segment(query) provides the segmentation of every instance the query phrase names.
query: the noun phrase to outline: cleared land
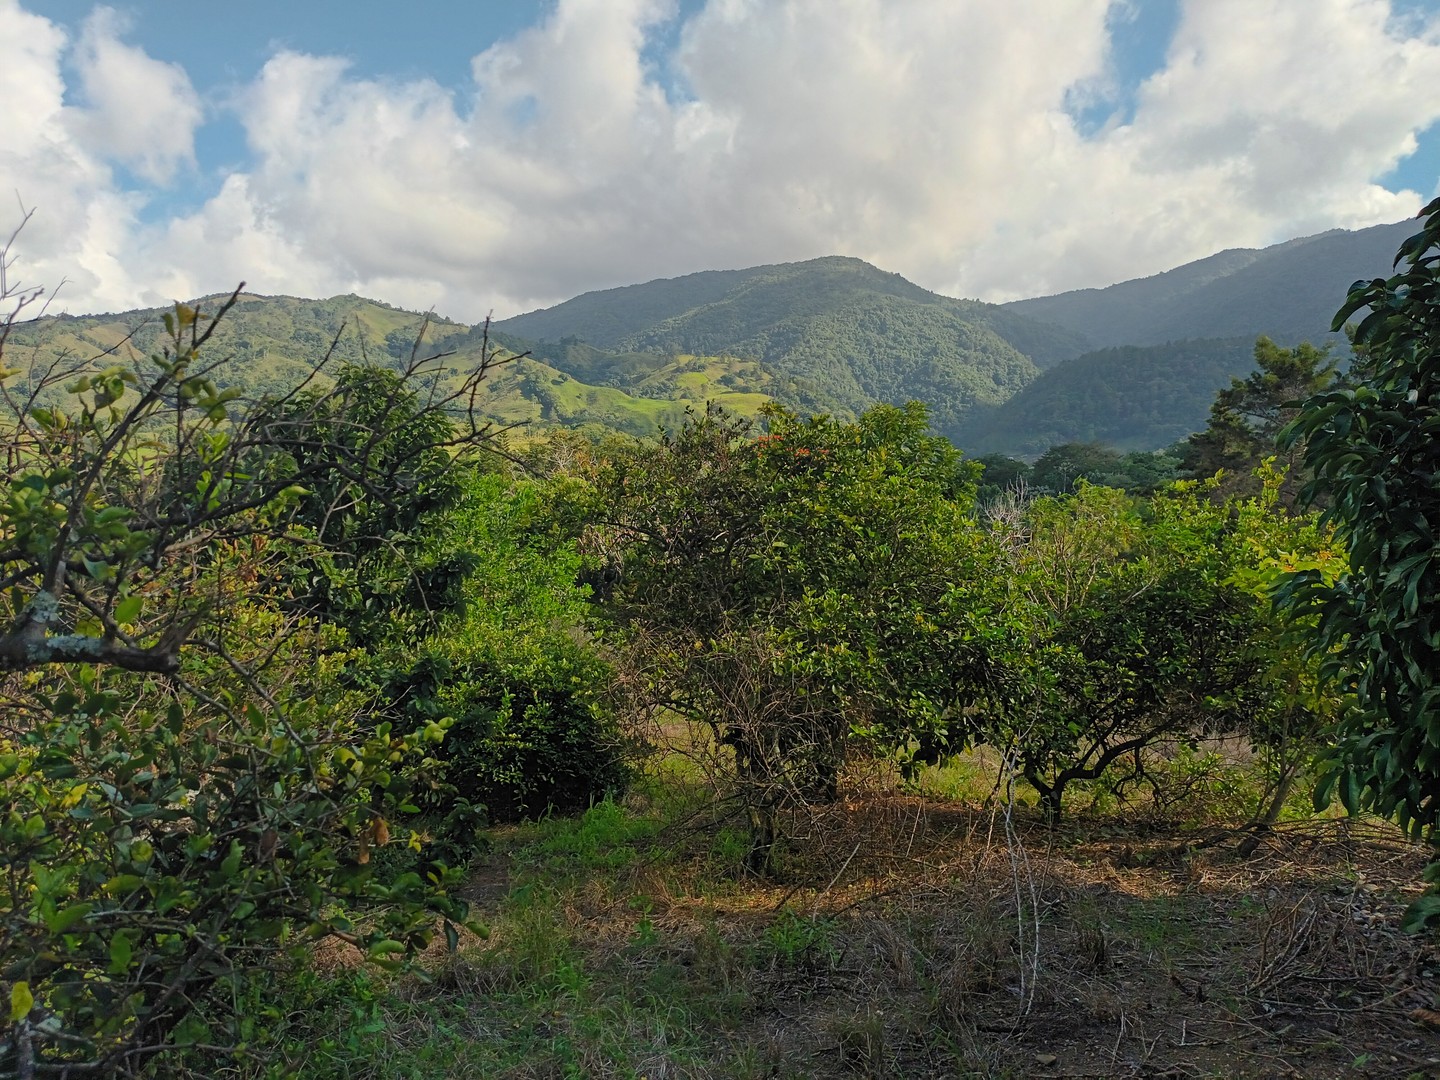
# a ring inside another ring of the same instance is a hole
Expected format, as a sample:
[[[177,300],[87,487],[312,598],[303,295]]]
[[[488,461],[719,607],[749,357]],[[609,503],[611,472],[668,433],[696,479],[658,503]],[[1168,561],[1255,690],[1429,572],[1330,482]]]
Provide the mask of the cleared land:
[[[310,1011],[291,1048],[323,1077],[331,1054],[346,1076],[558,1078],[563,1077],[1419,1077],[1440,1075],[1440,951],[1435,940],[1400,934],[1399,915],[1414,892],[1427,855],[1385,824],[1333,819],[1294,820],[1260,834],[1171,821],[1151,811],[1092,812],[1059,830],[1047,829],[1033,812],[891,789],[812,811],[789,821],[794,844],[780,883],[736,877],[745,837],[720,808],[658,790],[585,816],[499,833],[490,863],[476,870],[467,888],[492,933],[430,960],[431,980],[368,977],[337,956],[297,992]]]

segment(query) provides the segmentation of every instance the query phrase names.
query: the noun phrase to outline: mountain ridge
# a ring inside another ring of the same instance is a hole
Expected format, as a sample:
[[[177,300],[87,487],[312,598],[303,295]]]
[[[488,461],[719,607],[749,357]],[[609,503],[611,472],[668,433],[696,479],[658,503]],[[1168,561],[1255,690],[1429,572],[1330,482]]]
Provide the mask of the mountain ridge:
[[[1078,290],[1005,303],[1005,309],[1065,328],[1089,338],[1097,348],[1122,345],[1157,345],[1185,340],[1265,335],[1284,345],[1331,338],[1329,324],[1354,280],[1390,274],[1394,252],[1417,227],[1413,219],[1356,230],[1334,229],[1256,249],[1229,249],[1156,275],[1120,282],[1103,288]]]
[[[685,406],[715,397],[748,416],[771,399],[801,411],[852,415],[877,402],[925,401],[935,427],[965,449],[1033,456],[1052,442],[1101,440],[1126,449],[1154,449],[1203,426],[1214,393],[1249,368],[1249,347],[1261,333],[1285,345],[1326,338],[1331,315],[1354,279],[1388,272],[1395,248],[1415,226],[1409,221],[1350,232],[1335,229],[1260,249],[1229,249],[1147,278],[998,305],[946,297],[854,257],[840,256],[691,274],[582,294],[555,306],[474,327],[350,294],[323,299],[242,293],[215,344],[233,352],[224,376],[263,392],[295,382],[334,343],[337,359],[404,363],[418,328],[428,319],[428,349],[441,354],[438,378],[451,378],[478,362],[481,341],[532,357],[491,379],[485,400],[497,418],[540,425],[597,423],[642,435],[679,422]],[[37,343],[35,327],[48,328],[50,356],[104,356],[129,344],[142,354],[158,343],[161,308],[83,316],[60,314],[17,325],[11,347]],[[214,310],[228,293],[198,301]]]
[[[937,430],[954,433],[967,412],[978,405],[997,404],[1049,367],[1083,351],[1088,343],[1080,336],[980,302],[945,297],[856,258],[829,256],[797,263],[770,264],[733,271],[712,271],[583,294],[559,305],[497,322],[496,331],[532,343],[535,355],[560,364],[559,354],[582,342],[596,348],[635,354],[735,355],[758,360],[778,378],[780,401],[803,410],[852,415],[876,401],[925,400]]]

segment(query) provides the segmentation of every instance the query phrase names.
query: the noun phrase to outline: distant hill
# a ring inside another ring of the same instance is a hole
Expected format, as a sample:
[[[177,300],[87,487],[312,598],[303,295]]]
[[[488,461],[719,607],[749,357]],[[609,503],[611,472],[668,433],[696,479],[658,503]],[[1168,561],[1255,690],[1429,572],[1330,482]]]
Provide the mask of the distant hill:
[[[525,425],[529,431],[555,426],[597,425],[642,436],[680,425],[686,408],[716,399],[738,415],[753,415],[772,396],[766,391],[772,380],[757,364],[729,357],[647,357],[632,392],[612,386],[589,384],[537,359],[520,359],[495,368],[484,382],[478,408],[482,415],[500,425]],[[224,319],[206,352],[209,359],[223,361],[214,373],[218,384],[242,386],[248,394],[284,393],[306,378],[331,346],[336,361],[378,363],[398,367],[408,361],[425,316],[351,295],[320,300],[245,295]],[[18,325],[7,342],[6,359],[11,366],[46,370],[53,364],[82,368],[117,362],[140,363],[163,344],[162,308],[93,316],[54,316]],[[441,383],[459,381],[480,362],[484,329],[431,317],[418,353],[419,358],[437,357],[426,369]],[[197,302],[202,311],[214,311],[224,298],[213,297]]]
[[[1229,339],[1186,341],[1156,346],[1122,346],[1091,352],[1052,368],[999,406],[973,412],[954,437],[960,446],[975,457],[992,452],[1029,459],[1060,443],[1099,442],[1124,450],[1158,450],[1204,427],[1217,390],[1254,369],[1254,339],[1248,336]]]
[[[1409,220],[1355,231],[1334,230],[1261,249],[1228,250],[1155,276],[1123,282],[1103,289],[1087,289],[1009,303],[1003,309],[1083,335],[1097,347],[1116,345],[1152,345],[1181,340],[1266,335],[1286,346],[1327,339],[1331,320],[1355,279],[1390,275],[1393,257],[1403,240],[1418,230],[1416,221]]]
[[[1283,344],[1322,340],[1353,279],[1388,273],[1395,250],[1415,225],[1406,222],[1352,232],[1331,231],[1259,250],[1229,250],[1150,278],[998,306],[943,297],[857,259],[840,257],[697,274],[585,294],[551,308],[505,320],[489,328],[491,344],[528,357],[491,374],[480,406],[499,423],[525,423],[529,429],[596,424],[642,436],[679,425],[687,408],[712,399],[745,416],[774,400],[802,411],[852,415],[877,402],[924,401],[936,428],[968,451],[1034,457],[1055,443],[1101,441],[1123,449],[1158,449],[1204,426],[1213,395],[1232,378],[1250,372],[1253,341],[1263,333]],[[425,317],[352,295],[322,300],[244,295],[224,323],[212,353],[227,356],[218,379],[258,393],[294,386],[333,342],[337,359],[403,364]],[[160,343],[160,309],[81,317],[50,317],[15,328],[6,357],[77,363],[151,351]],[[486,329],[432,317],[420,356],[444,353],[434,364],[434,378],[454,381],[475,368]]]
[[[1045,369],[1084,351],[1088,344],[1081,336],[991,305],[942,297],[857,259],[833,257],[733,271],[714,271],[586,294],[551,308],[502,321],[495,328],[517,344],[530,341],[533,354],[579,375],[628,371],[631,378],[645,366],[639,357],[684,354],[737,356],[757,360],[773,379],[777,399],[803,410],[852,414],[877,401],[925,400],[938,430],[952,433],[973,406],[1000,403]],[[594,349],[630,358],[609,362]]]

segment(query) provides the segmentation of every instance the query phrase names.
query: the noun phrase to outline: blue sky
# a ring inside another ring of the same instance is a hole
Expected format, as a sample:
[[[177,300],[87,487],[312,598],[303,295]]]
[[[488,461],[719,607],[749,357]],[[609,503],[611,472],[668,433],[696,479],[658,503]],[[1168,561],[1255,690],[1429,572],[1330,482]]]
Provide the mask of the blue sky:
[[[0,144],[0,186],[19,198],[0,205],[0,228],[13,228],[21,204],[36,211],[15,249],[31,283],[66,282],[56,302],[72,310],[115,309],[222,290],[243,277],[258,291],[321,295],[348,290],[465,319],[512,313],[592,289],[688,272],[842,253],[861,257],[943,293],[999,299],[1098,285],[1160,271],[1226,247],[1262,245],[1333,227],[1360,227],[1410,216],[1440,188],[1440,3],[1435,0],[778,0],[527,0],[394,4],[308,0],[205,6],[173,1],[0,0],[0,83],[12,129]]]

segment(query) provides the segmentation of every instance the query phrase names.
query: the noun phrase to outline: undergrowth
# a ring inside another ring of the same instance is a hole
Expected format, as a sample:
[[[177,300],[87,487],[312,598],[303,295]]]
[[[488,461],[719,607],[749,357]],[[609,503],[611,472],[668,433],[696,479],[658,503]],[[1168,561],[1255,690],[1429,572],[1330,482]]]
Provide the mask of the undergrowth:
[[[255,1019],[248,1053],[200,1070],[217,1077],[331,1080],[370,1078],[698,1078],[1114,1075],[1274,1076],[1281,1062],[1301,1062],[1304,1076],[1422,1076],[1435,1065],[1423,1018],[1440,1009],[1436,946],[1393,932],[1422,854],[1382,826],[1323,820],[1281,823],[1244,855],[1233,841],[1211,844],[1216,818],[1199,828],[1165,823],[1165,809],[1147,806],[1157,824],[1136,831],[1137,806],[1093,807],[1084,828],[1057,834],[1021,807],[1009,840],[989,809],[895,790],[854,797],[788,822],[807,841],[790,852],[782,881],[743,877],[744,830],[721,805],[675,790],[647,792],[644,785],[623,804],[606,801],[582,815],[492,831],[492,868],[507,877],[504,899],[484,914],[490,935],[429,956],[417,972],[382,974],[328,953],[243,1004]],[[1316,996],[1325,985],[1344,985],[1345,995]],[[1203,771],[1207,762],[1185,760],[1175,767]]]

